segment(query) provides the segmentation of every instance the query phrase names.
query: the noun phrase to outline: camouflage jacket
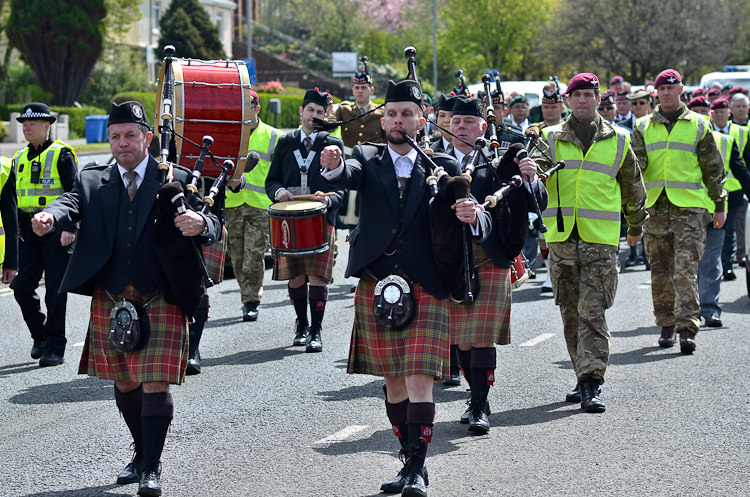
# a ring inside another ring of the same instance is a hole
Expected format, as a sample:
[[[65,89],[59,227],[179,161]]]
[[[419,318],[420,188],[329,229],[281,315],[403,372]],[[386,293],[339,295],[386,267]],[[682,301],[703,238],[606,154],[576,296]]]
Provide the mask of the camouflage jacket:
[[[697,150],[698,161],[701,169],[703,182],[706,187],[708,196],[715,204],[717,212],[724,212],[726,193],[723,188],[726,178],[725,167],[712,133],[707,132],[705,137],[698,143]],[[649,166],[643,134],[636,124],[631,140],[631,146],[637,157],[643,171]],[[656,110],[650,115],[652,122],[666,125],[670,122],[660,113],[660,106],[657,106]],[[681,102],[681,113],[677,119],[690,120],[692,112]],[[644,116],[642,120],[650,116]]]
[[[642,228],[648,218],[646,207],[647,195],[641,171],[636,157],[631,146],[626,152],[623,163],[617,174],[617,180],[620,184],[621,196],[621,206],[629,226],[628,235],[635,236],[642,234]],[[551,160],[552,155],[547,140],[541,132],[532,156],[542,173],[554,166]],[[592,140],[592,144],[596,142],[615,137],[615,131],[612,125],[597,114],[594,121],[597,128]],[[556,136],[557,141],[567,141],[584,151],[584,147],[572,128],[570,118],[561,124]],[[548,195],[557,195],[552,188]]]

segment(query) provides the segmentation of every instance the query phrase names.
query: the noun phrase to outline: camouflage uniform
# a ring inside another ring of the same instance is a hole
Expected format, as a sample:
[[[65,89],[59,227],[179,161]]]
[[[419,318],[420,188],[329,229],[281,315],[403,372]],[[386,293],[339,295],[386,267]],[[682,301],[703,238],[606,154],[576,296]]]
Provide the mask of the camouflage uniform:
[[[612,306],[616,292],[619,267],[617,256],[618,247],[614,245],[586,242],[581,238],[575,225],[570,235],[564,242],[548,242],[550,267],[555,302],[560,308],[568,351],[579,383],[588,378],[592,378],[601,384],[608,364],[610,336],[605,317],[605,310]],[[621,191],[621,205],[630,226],[628,232],[632,236],[639,236],[648,216],[645,209],[647,195],[640,170],[633,151],[629,148],[625,155],[623,163],[616,176]],[[538,141],[539,149],[534,151],[533,158],[542,170],[546,171],[554,165],[550,160],[552,155],[546,138],[542,134]],[[555,134],[557,141],[566,141],[585,151],[584,146],[575,134],[570,122],[566,120]],[[597,115],[594,121],[597,127],[591,144],[616,136],[613,127]],[[549,187],[550,204],[557,204],[557,190]],[[602,175],[603,181],[612,181],[606,176]],[[565,156],[554,158],[565,160]]]
[[[663,190],[658,199],[648,210],[650,218],[644,229],[644,244],[651,266],[652,297],[656,324],[662,327],[675,326],[677,332],[687,331],[697,334],[700,324],[700,307],[697,276],[699,263],[705,247],[706,226],[711,222],[711,215],[707,209],[695,207],[679,207],[670,202]],[[710,132],[698,143],[696,151],[708,197],[716,204],[717,211],[723,212],[726,193],[722,190],[725,179],[725,167],[713,136]],[[646,176],[648,161],[643,134],[637,125],[632,136],[632,147]],[[651,122],[669,124],[668,120],[661,114],[659,105],[651,116]],[[683,110],[678,119],[689,119],[691,111],[682,103]]]
[[[228,237],[228,251],[233,264],[233,270],[240,288],[241,296],[241,302],[260,302],[263,292],[263,280],[265,268],[264,254],[269,241],[269,224],[266,211],[244,204],[243,205],[226,210],[226,223],[228,231],[234,235]]]

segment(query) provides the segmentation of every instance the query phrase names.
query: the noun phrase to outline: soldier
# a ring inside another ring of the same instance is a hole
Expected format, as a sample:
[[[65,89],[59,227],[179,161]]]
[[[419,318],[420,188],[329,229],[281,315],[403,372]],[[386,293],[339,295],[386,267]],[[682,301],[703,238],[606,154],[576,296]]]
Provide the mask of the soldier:
[[[509,107],[509,113],[508,124],[512,124],[518,127],[524,132],[530,123],[528,119],[529,113],[529,109],[528,102],[525,96],[521,95],[517,95],[510,100]]]
[[[22,123],[24,136],[29,143],[28,147],[17,152],[13,158],[17,183],[19,236],[19,272],[11,286],[34,341],[30,357],[39,360],[39,366],[56,366],[63,363],[66,344],[65,321],[67,294],[58,292],[69,259],[76,228],[74,224],[60,226],[59,232],[40,238],[32,233],[31,217],[54,200],[71,190],[77,170],[77,159],[72,147],[58,140],[53,141],[49,136],[50,127],[56,120],[45,103],[36,103],[27,104],[17,120]],[[43,272],[45,280],[45,300],[47,315],[42,312],[39,297],[36,292]]]
[[[613,90],[608,90],[601,94],[600,104],[597,109],[599,114],[606,120],[613,125],[615,119],[616,113],[615,95]]]
[[[630,145],[630,134],[625,130],[616,128],[600,116],[596,110],[600,100],[598,79],[594,74],[582,73],[575,76],[567,86],[573,114],[563,125],[544,128],[539,148],[533,155],[533,161],[528,158],[521,161],[521,167],[527,161],[534,162],[543,170],[548,170],[561,160],[568,161],[568,167],[559,171],[548,180],[549,204],[543,215],[549,229],[546,235],[555,299],[560,308],[568,350],[577,379],[577,387],[565,397],[568,402],[580,401],[582,409],[590,413],[605,412],[605,405],[599,394],[608,362],[610,337],[605,318],[605,310],[611,307],[616,292],[618,269],[617,257],[620,234],[620,211],[624,212],[629,225],[627,240],[631,247],[642,237],[642,227],[648,217],[645,209],[646,193],[639,167]]]
[[[7,157],[0,157],[0,264],[2,268],[2,284],[11,284],[18,272],[18,226],[15,170],[12,166],[12,160]]]
[[[642,168],[647,190],[650,219],[644,230],[644,241],[651,265],[652,297],[657,326],[661,326],[660,347],[673,347],[676,333],[680,335],[680,351],[691,355],[696,348],[695,338],[699,328],[700,306],[697,281],[698,264],[705,247],[705,226],[713,219],[713,227],[717,229],[723,226],[726,218],[724,202],[726,197],[723,188],[725,177],[724,165],[706,119],[688,109],[679,99],[683,88],[680,74],[676,70],[668,69],[661,72],[654,82],[660,102],[655,112],[638,120],[633,135],[633,149]],[[673,163],[679,163],[681,167],[668,167]],[[711,217],[712,204],[715,212]]]
[[[737,243],[737,250],[735,258],[735,262],[740,266],[744,267],[746,263],[745,228],[745,219],[748,203],[747,199],[743,197],[742,203],[738,208],[735,224],[735,228]],[[735,93],[730,100],[730,107],[732,115],[732,122],[738,125],[747,127],[748,123],[748,111],[750,108],[750,100],[748,98],[746,89],[741,89],[740,93]]]
[[[331,145],[338,146],[343,152],[343,142],[324,131],[315,131],[313,124],[314,118],[325,119],[328,102],[327,95],[315,89],[306,90],[302,105],[299,109],[302,126],[280,138],[265,182],[265,191],[269,198],[278,202],[294,200],[295,195],[313,195],[311,199],[327,203],[326,224],[326,233],[329,249],[321,254],[298,257],[282,256],[274,262],[272,278],[277,281],[288,280],[289,296],[297,317],[293,345],[306,347],[305,352],[322,352],[322,323],[328,298],[328,285],[332,278],[334,223],[344,192],[331,188],[320,176],[320,153],[324,147]],[[324,197],[317,194],[328,191],[334,195]],[[310,305],[310,321],[307,316],[308,298]]]
[[[644,90],[641,90],[628,94],[627,98],[630,102],[632,112],[636,119],[637,119],[651,113],[653,109],[653,100],[650,93]]]
[[[716,229],[709,223],[706,228],[706,246],[699,263],[698,274],[698,282],[701,317],[707,327],[721,327],[721,308],[719,304],[720,284],[724,266],[723,253],[723,248],[726,244],[727,231],[729,219],[722,229]],[[720,152],[728,178],[726,184],[730,197],[729,204],[731,210],[731,196],[733,192],[743,195],[743,190],[750,192],[750,175],[732,134],[716,131],[712,131]],[[716,116],[719,116],[718,124],[724,121],[728,115],[728,104],[726,98],[721,98],[714,101],[711,105],[710,114],[714,120],[712,125],[717,126]],[[707,100],[703,97],[692,98],[688,104],[688,108],[701,114],[708,115]],[[723,131],[729,131],[727,126]],[[735,190],[735,183],[739,189]]]
[[[259,117],[261,107],[257,93],[251,90],[248,110],[250,134],[249,149],[258,153],[260,160],[253,170],[245,173],[245,185],[240,193],[227,192],[226,203],[226,225],[228,233],[228,251],[233,264],[234,273],[240,288],[243,321],[256,321],[259,313],[258,309],[263,293],[263,281],[265,266],[265,253],[269,239],[269,227],[266,209],[272,204],[265,192],[265,182],[278,140],[283,135],[281,131],[266,124]]]
[[[615,123],[632,131],[635,124],[636,117],[631,110],[631,102],[628,97],[629,95],[625,90],[619,93],[615,92],[615,102],[617,109],[617,114],[615,117]]]

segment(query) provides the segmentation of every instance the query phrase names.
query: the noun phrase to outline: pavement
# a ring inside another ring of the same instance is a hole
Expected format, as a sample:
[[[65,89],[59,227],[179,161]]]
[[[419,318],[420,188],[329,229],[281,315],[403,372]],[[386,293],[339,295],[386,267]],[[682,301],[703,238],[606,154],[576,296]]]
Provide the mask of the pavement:
[[[492,428],[487,436],[473,436],[457,421],[465,408],[466,384],[451,388],[435,383],[437,408],[435,433],[428,457],[429,497],[506,496],[750,496],[750,402],[748,398],[750,342],[747,323],[750,310],[744,268],[737,268],[738,280],[722,283],[723,328],[701,328],[695,354],[688,356],[657,346],[659,331],[653,321],[649,272],[638,266],[621,272],[616,299],[607,316],[612,339],[610,363],[601,393],[608,409],[604,414],[584,414],[578,405],[562,401],[575,382],[563,339],[560,315],[550,294],[540,294],[545,269],[513,293],[512,344],[498,348],[496,383],[490,392]],[[172,388],[176,412],[162,460],[164,497],[224,496],[375,497],[382,481],[392,478],[400,468],[396,441],[385,416],[380,377],[345,374],[353,316],[352,279],[343,277],[348,245],[341,244],[326,312],[322,354],[308,354],[292,344],[294,318],[285,283],[273,281],[268,269],[258,322],[241,322],[239,288],[233,279],[209,289],[212,308],[201,345],[203,372]],[[0,449],[0,497],[70,497],[133,496],[137,485],[115,486],[115,477],[131,456],[127,430],[114,404],[112,383],[75,374],[87,327],[89,298],[70,294],[67,315],[68,346],[65,365],[42,369],[29,356],[31,342],[16,303],[7,288],[0,288]]]

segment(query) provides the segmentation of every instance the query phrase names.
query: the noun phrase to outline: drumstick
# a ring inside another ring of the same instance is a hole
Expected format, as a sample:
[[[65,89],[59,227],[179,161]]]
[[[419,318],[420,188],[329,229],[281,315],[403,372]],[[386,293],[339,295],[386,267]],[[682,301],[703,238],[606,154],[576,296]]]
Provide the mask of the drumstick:
[[[334,192],[326,192],[328,193],[314,194],[294,195],[294,199],[297,200],[307,200],[311,199],[316,196],[329,197],[335,196],[337,194]]]

